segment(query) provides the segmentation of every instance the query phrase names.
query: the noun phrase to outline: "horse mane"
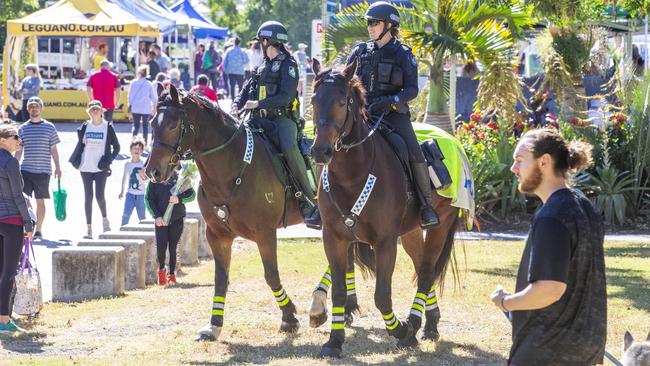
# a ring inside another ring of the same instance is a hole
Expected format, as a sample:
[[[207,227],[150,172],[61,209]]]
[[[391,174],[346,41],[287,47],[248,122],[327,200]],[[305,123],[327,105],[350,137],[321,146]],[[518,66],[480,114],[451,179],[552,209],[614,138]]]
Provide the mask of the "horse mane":
[[[316,77],[314,83],[314,91],[319,87],[327,80],[334,80],[335,84],[340,84],[351,89],[352,93],[351,94],[356,106],[356,110],[353,111],[357,117],[357,119],[367,124],[366,101],[366,91],[360,79],[355,75],[348,81],[346,76],[342,72],[344,71],[339,69],[329,68],[319,73]]]
[[[207,111],[212,117],[216,118],[219,122],[223,123],[232,127],[238,127],[238,121],[221,109],[219,104],[203,96],[183,90],[179,90],[179,96],[184,104],[189,103],[193,104],[201,110]]]

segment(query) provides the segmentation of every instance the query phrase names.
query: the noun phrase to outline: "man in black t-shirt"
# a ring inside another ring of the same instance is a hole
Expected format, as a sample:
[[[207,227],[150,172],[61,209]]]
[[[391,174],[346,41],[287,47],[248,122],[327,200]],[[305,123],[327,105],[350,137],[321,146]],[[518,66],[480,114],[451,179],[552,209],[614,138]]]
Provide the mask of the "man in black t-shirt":
[[[510,295],[499,286],[491,295],[492,301],[503,311],[511,314],[513,330],[513,343],[509,357],[509,365],[519,366],[588,365],[602,364],[606,339],[607,298],[603,247],[604,233],[600,217],[589,200],[579,191],[569,187],[569,174],[591,164],[591,146],[581,142],[566,142],[553,128],[529,131],[521,139],[515,151],[512,171],[519,179],[519,191],[538,195],[544,203],[534,216],[518,272],[515,293]]]

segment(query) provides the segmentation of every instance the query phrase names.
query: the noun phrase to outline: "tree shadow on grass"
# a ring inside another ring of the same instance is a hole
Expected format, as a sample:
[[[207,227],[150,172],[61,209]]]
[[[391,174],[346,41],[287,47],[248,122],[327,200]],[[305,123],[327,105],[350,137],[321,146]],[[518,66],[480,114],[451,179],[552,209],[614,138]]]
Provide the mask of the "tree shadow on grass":
[[[187,283],[185,282],[177,282],[177,283],[171,286],[171,288],[189,289],[198,288],[209,287],[211,288],[215,286],[211,284]]]
[[[516,277],[517,275],[518,268],[513,266],[508,267],[493,268],[483,269],[470,269],[469,271],[474,273],[492,276],[509,277]]]
[[[408,350],[397,350],[395,339],[387,335],[385,330],[377,328],[367,329],[355,326],[346,329],[346,341],[343,347],[342,359],[329,360],[330,364],[360,365],[361,366],[378,364],[377,360],[364,361],[373,355],[390,357],[385,361],[389,364],[437,365],[446,364],[459,365],[490,364],[498,364],[503,363],[503,358],[500,354],[481,349],[475,345],[467,344],[461,344],[444,340],[437,342],[435,352],[428,352],[419,347]],[[234,355],[220,365],[231,365],[244,363],[261,364],[267,364],[271,362],[280,362],[284,358],[307,358],[316,359],[320,352],[322,344],[302,344],[296,345],[294,341],[299,338],[301,334],[286,334],[280,342],[267,345],[250,345],[245,343],[223,342],[229,354]],[[190,365],[213,365],[218,363],[207,361],[190,361]],[[450,354],[454,348],[460,348],[470,355],[465,356]],[[324,334],[322,338],[323,344],[329,337]]]
[[[631,302],[635,308],[650,312],[650,291],[647,290],[650,288],[650,281],[644,271],[630,269],[610,268],[606,268],[607,284],[623,288],[613,294],[611,290],[608,294],[608,298],[620,298],[625,299]]]
[[[636,245],[623,246],[607,247],[605,249],[605,257],[631,257],[646,258],[650,258],[650,245],[645,244],[638,244]]]
[[[32,354],[40,353],[44,352],[43,347],[51,345],[51,342],[45,342],[46,334],[39,332],[33,332],[29,330],[10,335],[6,334],[0,335],[0,349],[17,353]]]

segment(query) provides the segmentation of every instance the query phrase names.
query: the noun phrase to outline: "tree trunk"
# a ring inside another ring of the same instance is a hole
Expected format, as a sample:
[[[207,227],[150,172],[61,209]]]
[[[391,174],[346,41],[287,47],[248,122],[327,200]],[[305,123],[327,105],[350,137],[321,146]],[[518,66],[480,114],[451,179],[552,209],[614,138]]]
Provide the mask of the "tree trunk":
[[[429,93],[425,118],[423,122],[436,126],[450,133],[453,133],[452,125],[448,110],[448,99],[445,94],[444,85],[444,73],[441,65],[434,64],[431,68],[429,82]]]

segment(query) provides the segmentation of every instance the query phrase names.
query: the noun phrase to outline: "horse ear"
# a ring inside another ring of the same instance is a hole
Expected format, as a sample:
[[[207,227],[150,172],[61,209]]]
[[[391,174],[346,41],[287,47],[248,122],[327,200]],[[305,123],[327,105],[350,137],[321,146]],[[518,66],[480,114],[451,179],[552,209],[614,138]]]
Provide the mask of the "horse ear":
[[[159,96],[163,93],[164,89],[164,87],[161,82],[156,82],[157,86],[157,95]]]
[[[321,71],[321,65],[318,59],[314,58],[312,62],[312,68],[315,75],[319,75],[319,74]]]
[[[624,344],[623,351],[626,351],[634,341],[634,339],[632,335],[631,335],[629,331],[626,331],[624,337]]]
[[[170,94],[172,98],[172,102],[175,104],[178,104],[179,100],[179,95],[178,91],[174,85],[172,84],[171,83],[169,88],[170,90]]]
[[[356,73],[356,71],[358,63],[358,58],[355,58],[353,62],[346,66],[342,73],[348,81],[352,79]]]

